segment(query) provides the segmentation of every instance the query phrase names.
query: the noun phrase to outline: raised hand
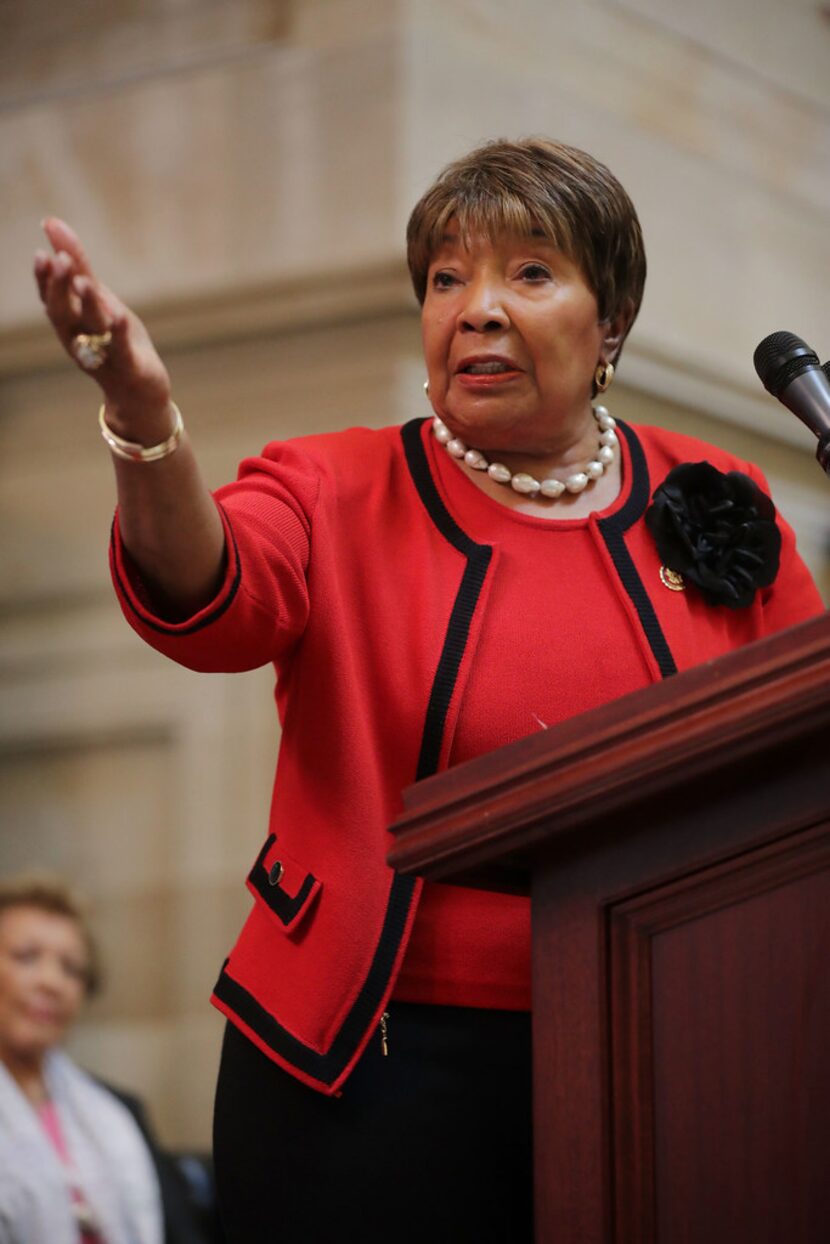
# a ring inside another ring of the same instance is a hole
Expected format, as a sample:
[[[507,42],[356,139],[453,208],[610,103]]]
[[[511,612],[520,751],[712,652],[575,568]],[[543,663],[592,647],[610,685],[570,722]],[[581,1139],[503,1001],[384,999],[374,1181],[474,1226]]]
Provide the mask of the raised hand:
[[[54,253],[36,252],[34,274],[46,313],[62,345],[78,367],[91,376],[103,391],[102,431],[113,456],[118,494],[118,522],[123,542],[141,572],[144,588],[171,620],[187,616],[211,600],[221,579],[224,565],[224,534],[218,511],[203,480],[180,414],[171,400],[170,377],[142,321],[95,276],[78,235],[63,221],[50,217],[43,226]]]
[[[97,381],[103,391],[109,423],[120,435],[146,441],[170,431],[170,381],[168,373],[142,321],[109,289],[96,278],[77,233],[61,219],[51,217],[42,224],[54,254],[39,250],[35,257],[34,272],[43,306],[59,340],[75,363]]]

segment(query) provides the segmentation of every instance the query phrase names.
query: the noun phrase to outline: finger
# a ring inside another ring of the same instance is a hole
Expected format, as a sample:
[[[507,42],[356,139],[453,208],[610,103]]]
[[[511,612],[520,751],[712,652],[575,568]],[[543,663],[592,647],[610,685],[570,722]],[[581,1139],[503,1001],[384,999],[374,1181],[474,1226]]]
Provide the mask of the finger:
[[[126,306],[116,294],[104,284],[100,282],[96,282],[96,287],[103,306],[112,321],[122,320],[126,322],[128,315],[128,311]]]
[[[72,283],[73,289],[80,301],[80,321],[86,331],[94,333],[103,333],[110,330],[114,318],[99,285],[86,276],[74,276]]]
[[[92,269],[80,239],[77,234],[66,222],[56,217],[48,217],[43,222],[43,228],[56,253],[64,252],[73,258],[77,272],[86,275],[92,275]]]
[[[98,309],[103,318],[101,322],[105,324],[103,331],[112,331],[114,336],[126,342],[129,335],[131,317],[127,307],[108,287],[99,282],[92,282]],[[87,278],[78,278],[82,281]]]
[[[97,367],[91,369],[96,379],[106,388],[108,376],[130,370],[132,362],[132,352],[130,336],[130,317],[124,305],[105,287],[86,276],[75,276],[72,282],[73,290],[80,300],[80,317],[83,327],[82,332],[109,336],[102,359]],[[69,344],[69,351],[82,368],[90,370],[78,356],[76,349],[76,339],[74,335]]]
[[[71,336],[80,329],[81,301],[71,285],[75,275],[74,262],[66,252],[59,252],[52,261],[52,273],[47,285],[45,303],[47,313],[53,325],[66,344]]]
[[[34,258],[34,274],[37,285],[40,298],[45,304],[47,292],[49,282],[51,278],[51,258],[44,250],[36,250]]]
[[[133,360],[133,352],[131,348],[127,315],[116,316],[111,320],[109,330],[112,335],[110,358],[119,363],[122,369],[131,367]]]

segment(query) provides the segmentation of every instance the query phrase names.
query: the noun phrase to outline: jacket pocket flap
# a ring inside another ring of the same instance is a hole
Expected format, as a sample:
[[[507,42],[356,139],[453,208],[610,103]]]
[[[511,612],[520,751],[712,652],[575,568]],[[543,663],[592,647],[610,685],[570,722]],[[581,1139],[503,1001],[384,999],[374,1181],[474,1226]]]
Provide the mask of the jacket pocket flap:
[[[276,835],[271,834],[267,839],[248,876],[246,884],[253,895],[261,900],[287,933],[295,929],[309,908],[315,896],[321,888],[321,882],[310,873],[279,845]]]

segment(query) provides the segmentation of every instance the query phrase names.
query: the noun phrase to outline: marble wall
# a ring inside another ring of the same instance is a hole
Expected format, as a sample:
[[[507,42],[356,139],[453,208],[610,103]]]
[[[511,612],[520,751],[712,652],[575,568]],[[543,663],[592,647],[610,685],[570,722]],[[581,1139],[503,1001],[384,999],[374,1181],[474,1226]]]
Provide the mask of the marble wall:
[[[274,437],[343,426],[401,421],[423,411],[417,316],[403,264],[402,233],[410,205],[442,163],[484,137],[543,131],[589,148],[618,172],[641,211],[651,263],[647,296],[613,392],[615,413],[698,433],[761,463],[829,599],[827,484],[814,461],[812,437],[758,388],[751,351],[765,333],[786,327],[830,353],[823,274],[830,268],[829,25],[819,6],[775,0],[722,0],[687,6],[676,0],[387,0],[83,0],[57,12],[43,0],[6,0],[8,38],[0,55],[0,170],[4,279],[0,288],[0,705],[0,872],[50,866],[80,885],[92,899],[108,965],[108,984],[76,1036],[75,1049],[97,1071],[144,1093],[167,1143],[206,1146],[220,1025],[205,999],[249,902],[241,881],[262,839],[277,740],[269,673],[211,679],[180,670],[145,650],[119,617],[107,585],[106,546],[113,496],[107,457],[95,425],[95,391],[62,357],[42,324],[28,269],[43,215],[63,214],[79,228],[102,275],[140,310],[166,353],[181,406],[212,484],[229,478],[238,459]]]

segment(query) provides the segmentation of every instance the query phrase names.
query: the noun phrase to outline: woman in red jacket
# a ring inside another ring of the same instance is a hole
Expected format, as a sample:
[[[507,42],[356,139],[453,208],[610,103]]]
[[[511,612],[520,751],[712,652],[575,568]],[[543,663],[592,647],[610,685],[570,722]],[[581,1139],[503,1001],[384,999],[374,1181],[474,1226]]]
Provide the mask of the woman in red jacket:
[[[129,623],[161,652],[196,669],[229,671],[274,663],[282,738],[268,835],[248,877],[254,908],[218,979],[213,1001],[229,1018],[215,1111],[217,1173],[228,1240],[520,1240],[531,1238],[528,900],[398,877],[386,866],[387,832],[405,785],[819,612],[822,604],[756,469],[708,445],[659,430],[618,425],[596,398],[607,389],[642,296],[646,262],[635,208],[610,171],[581,151],[544,140],[490,143],[447,168],[415,207],[408,229],[408,260],[421,311],[428,394],[435,418],[379,431],[361,429],[270,445],[213,497],[202,480],[163,366],[139,320],[94,276],[76,235],[57,219],[45,224],[55,255],[38,254],[35,273],[47,312],[66,350],[103,388],[100,428],[113,454],[120,501],[111,550],[115,585]]]

